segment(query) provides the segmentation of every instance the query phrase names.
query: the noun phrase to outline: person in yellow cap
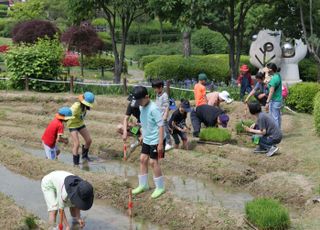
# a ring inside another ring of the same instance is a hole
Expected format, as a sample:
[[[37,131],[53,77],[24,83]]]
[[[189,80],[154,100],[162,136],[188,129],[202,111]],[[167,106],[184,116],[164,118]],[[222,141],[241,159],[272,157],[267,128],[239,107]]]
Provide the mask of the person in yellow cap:
[[[86,92],[79,96],[79,102],[75,102],[71,107],[72,113],[74,118],[69,120],[67,124],[73,141],[73,146],[72,150],[73,156],[73,162],[75,166],[78,166],[80,162],[80,156],[78,152],[80,145],[79,136],[79,132],[85,141],[85,143],[82,147],[82,159],[84,160],[91,161],[88,155],[90,146],[92,142],[90,135],[84,123],[84,119],[88,110],[92,109],[95,98],[94,94],[90,92]]]

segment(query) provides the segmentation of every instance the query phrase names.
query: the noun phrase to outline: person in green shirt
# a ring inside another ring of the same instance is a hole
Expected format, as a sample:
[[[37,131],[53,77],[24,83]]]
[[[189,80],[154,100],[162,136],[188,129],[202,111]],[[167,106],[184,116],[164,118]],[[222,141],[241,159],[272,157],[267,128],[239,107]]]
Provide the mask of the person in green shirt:
[[[88,110],[93,106],[94,101],[95,97],[93,93],[89,92],[85,92],[85,93],[79,96],[79,102],[76,102],[71,106],[72,114],[74,118],[69,120],[67,124],[73,141],[73,147],[72,151],[73,155],[73,162],[75,166],[78,166],[80,162],[80,157],[78,152],[80,145],[79,137],[79,133],[85,139],[85,143],[82,147],[82,159],[89,161],[91,160],[88,155],[90,146],[92,142],[90,135],[84,123],[84,119]]]
[[[282,97],[282,80],[280,75],[278,72],[278,67],[273,63],[268,63],[266,67],[267,67],[268,74],[271,76],[271,79],[269,83],[268,82],[269,94],[266,103],[266,110],[271,112],[270,113],[272,117],[273,117],[277,124],[280,129],[281,129],[281,117]]]

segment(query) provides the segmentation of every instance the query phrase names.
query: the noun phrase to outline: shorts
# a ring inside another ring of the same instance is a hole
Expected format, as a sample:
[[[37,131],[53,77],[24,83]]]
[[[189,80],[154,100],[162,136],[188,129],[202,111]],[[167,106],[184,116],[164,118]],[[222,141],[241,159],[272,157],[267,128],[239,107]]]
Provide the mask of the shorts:
[[[174,130],[172,134],[172,136],[176,145],[179,145],[180,143],[180,142],[179,135],[182,141],[186,141],[187,139],[187,134],[185,132],[177,131],[179,130]]]
[[[70,133],[71,132],[76,131],[80,132],[79,131],[87,126],[83,125],[82,126],[75,128],[69,128]]]
[[[43,142],[43,144],[46,156],[47,159],[54,160],[57,158],[57,151],[59,150],[56,144],[53,148],[52,148],[48,146]]]
[[[47,207],[49,212],[58,210],[58,201],[56,193],[54,189],[52,189],[52,185],[46,176],[45,175],[41,181],[41,187],[45,200]]]
[[[148,145],[144,143],[142,145],[141,154],[145,154],[150,155],[148,156],[152,159],[155,159],[164,158],[165,154],[165,146],[166,142],[164,139],[163,144],[163,151],[162,155],[158,157],[158,152],[157,150],[158,144],[156,145]]]

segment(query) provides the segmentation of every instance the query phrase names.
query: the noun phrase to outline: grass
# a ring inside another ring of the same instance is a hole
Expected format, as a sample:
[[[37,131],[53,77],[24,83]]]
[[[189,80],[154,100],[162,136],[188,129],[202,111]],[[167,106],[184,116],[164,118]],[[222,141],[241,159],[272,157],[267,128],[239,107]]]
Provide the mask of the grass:
[[[231,134],[227,129],[213,128],[204,128],[206,129],[202,129],[199,136],[201,140],[207,141],[222,142],[226,142],[230,140],[231,138]]]
[[[33,215],[28,215],[30,216],[26,216],[24,220],[25,225],[29,228],[27,229],[36,229],[38,226],[36,221],[37,219],[38,218]]]
[[[247,203],[245,207],[246,216],[249,221],[257,227],[262,230],[283,230],[288,229],[290,225],[290,221],[289,216],[287,209],[282,206],[278,201],[271,199],[263,198],[259,198],[254,200]]]
[[[254,125],[254,121],[250,120],[245,120],[241,121],[238,121],[240,122],[236,123],[235,129],[236,129],[237,134],[244,133],[245,133],[245,131],[242,125],[242,123],[246,126],[250,127],[253,123]]]

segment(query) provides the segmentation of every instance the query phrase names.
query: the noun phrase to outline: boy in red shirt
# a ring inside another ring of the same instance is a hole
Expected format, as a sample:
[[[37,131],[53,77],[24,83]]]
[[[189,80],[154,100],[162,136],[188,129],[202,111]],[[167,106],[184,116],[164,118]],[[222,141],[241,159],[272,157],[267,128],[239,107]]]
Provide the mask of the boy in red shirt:
[[[50,122],[45,131],[42,137],[42,141],[45,151],[47,159],[54,160],[56,159],[60,152],[56,144],[56,142],[62,142],[66,144],[68,144],[68,139],[64,137],[63,138],[64,128],[63,122],[73,118],[71,109],[68,107],[63,107],[61,108],[60,108],[54,119]]]

